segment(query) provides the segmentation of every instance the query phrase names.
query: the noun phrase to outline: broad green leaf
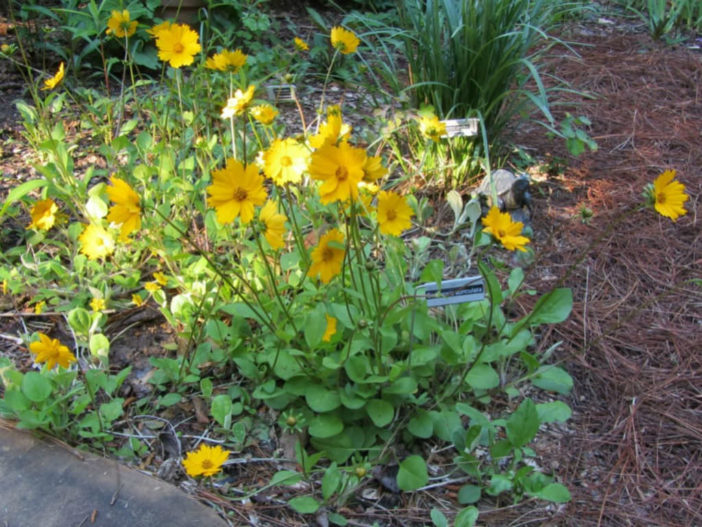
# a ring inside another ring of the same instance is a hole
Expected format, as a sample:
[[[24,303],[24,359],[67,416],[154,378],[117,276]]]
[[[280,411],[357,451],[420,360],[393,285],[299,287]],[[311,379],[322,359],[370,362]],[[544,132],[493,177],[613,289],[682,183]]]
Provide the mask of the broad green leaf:
[[[454,527],[473,527],[475,524],[479,516],[479,511],[475,506],[470,506],[460,511],[457,515],[454,522]]]
[[[439,509],[433,508],[430,513],[430,516],[435,527],[448,527],[448,521],[446,517]]]
[[[436,282],[437,284],[441,284],[443,273],[444,264],[443,260],[436,259],[429,261],[423,270],[420,276],[420,280],[427,282]]]
[[[570,418],[572,414],[571,408],[565,403],[561,401],[554,401],[547,403],[541,403],[536,405],[537,414],[541,423],[564,422]]]
[[[116,398],[111,401],[106,403],[101,404],[99,408],[99,412],[103,419],[107,420],[110,423],[122,416],[123,412],[123,406],[124,399],[120,398]]]
[[[302,474],[298,472],[294,471],[286,470],[281,470],[274,474],[270,481],[270,486],[281,485],[293,485],[297,483],[302,480]]]
[[[550,483],[535,494],[538,497],[556,503],[565,503],[571,500],[571,495],[568,489],[564,485],[557,483]]]
[[[317,385],[311,385],[307,391],[305,398],[310,409],[316,412],[327,412],[337,408],[341,405],[338,392],[326,389]]]
[[[524,280],[524,271],[519,267],[515,267],[510,273],[508,280],[508,287],[510,295],[514,295]]]
[[[544,366],[538,370],[532,378],[532,384],[542,389],[556,392],[565,395],[569,393],[573,387],[573,382],[572,378],[566,371],[559,367],[555,366]]]
[[[485,390],[494,388],[499,385],[499,377],[496,371],[488,364],[481,363],[473,366],[466,376],[466,381],[474,390]]]
[[[341,473],[336,463],[334,462],[326,469],[322,479],[322,493],[324,501],[327,501],[337,490],[341,482]]]
[[[478,502],[481,496],[481,487],[476,485],[464,485],[459,489],[458,496],[458,502],[463,505],[470,504]]]
[[[416,437],[426,439],[433,435],[434,424],[431,416],[426,410],[419,409],[414,417],[411,418],[408,424],[408,431]]]
[[[219,394],[212,399],[210,411],[213,417],[218,424],[227,429],[231,423],[232,402],[231,397],[227,394]]]
[[[109,339],[105,335],[101,334],[93,334],[90,338],[89,345],[90,351],[93,356],[98,358],[105,364],[107,364],[109,359],[110,343]]]
[[[416,490],[426,485],[428,478],[427,466],[424,459],[418,455],[413,455],[406,458],[400,463],[397,478],[397,482],[400,489],[404,491],[411,491]]]
[[[310,436],[317,438],[328,438],[339,434],[343,431],[344,427],[343,423],[338,416],[326,414],[327,415],[321,415],[311,420],[308,430]]]
[[[528,322],[531,325],[559,323],[567,319],[571,311],[573,302],[572,290],[568,288],[557,288],[547,293],[540,298],[535,305],[531,314],[527,316]]]
[[[45,401],[50,395],[52,391],[52,385],[50,381],[40,373],[35,371],[29,371],[23,377],[21,386],[22,392],[29,400],[37,403]]]
[[[380,399],[372,399],[366,406],[366,412],[376,426],[380,428],[384,427],[390,423],[394,416],[394,407],[387,401]]]
[[[460,416],[456,412],[446,409],[439,412],[431,410],[430,415],[434,423],[434,432],[437,437],[447,442],[451,442],[453,438],[453,434],[455,430],[463,426]]]
[[[415,393],[418,387],[417,382],[414,378],[410,377],[400,377],[382,392],[386,394],[403,395],[409,395]]]
[[[525,399],[507,421],[506,426],[506,431],[507,437],[513,446],[518,447],[522,447],[531,441],[535,436],[538,431],[540,423],[535,405],[531,399]]]
[[[310,496],[301,496],[290,499],[288,503],[297,513],[302,514],[312,514],[316,512],[319,508],[320,504],[317,500]]]
[[[31,180],[23,183],[13,188],[8,194],[3,205],[2,209],[0,209],[0,217],[4,214],[7,208],[15,202],[21,199],[34,190],[45,186],[50,183],[44,179],[38,179],[36,180]]]
[[[158,402],[161,406],[168,407],[178,403],[182,400],[182,396],[177,393],[169,393],[159,398]]]

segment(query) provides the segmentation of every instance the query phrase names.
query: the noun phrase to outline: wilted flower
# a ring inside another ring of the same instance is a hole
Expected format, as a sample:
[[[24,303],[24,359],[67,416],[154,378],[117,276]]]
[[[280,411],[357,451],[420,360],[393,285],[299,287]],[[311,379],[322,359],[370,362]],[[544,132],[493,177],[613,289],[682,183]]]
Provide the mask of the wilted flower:
[[[379,229],[381,233],[389,235],[400,236],[403,231],[411,227],[411,219],[413,212],[405,198],[396,193],[387,191],[381,191],[378,196],[377,216],[379,225]]]
[[[332,28],[330,36],[332,46],[337,49],[339,49],[342,54],[349,54],[355,52],[360,42],[354,33],[339,26],[337,26]]]
[[[130,37],[135,33],[138,23],[137,21],[130,21],[130,12],[126,9],[122,11],[113,10],[107,24],[108,28],[106,31],[107,34],[113,33],[118,38]]]
[[[264,172],[267,177],[271,179],[279,186],[283,186],[287,183],[298,183],[301,181],[303,172],[307,169],[309,154],[308,149],[290,137],[285,139],[276,139],[267,150],[263,153]]]
[[[242,52],[241,49],[236,49],[235,51],[223,50],[206,59],[206,67],[210,69],[222,71],[236,72],[246,63],[247,55]]]
[[[51,199],[45,199],[35,203],[30,210],[31,222],[28,226],[28,228],[36,230],[47,230],[47,231],[53,227],[56,221],[58,209],[57,204]]]
[[[265,203],[260,212],[260,219],[264,224],[266,228],[264,236],[272,249],[282,249],[285,245],[284,241],[286,216],[278,212],[275,203],[269,200]]]
[[[493,206],[490,210],[486,217],[482,219],[484,230],[500,241],[505,248],[512,251],[516,249],[525,253],[526,250],[524,246],[530,242],[529,238],[521,235],[524,226],[522,222],[514,222],[509,214],[500,212],[499,207]]]
[[[232,222],[236,217],[240,217],[243,224],[250,222],[254,215],[254,207],[262,205],[265,201],[267,196],[263,183],[263,178],[259,173],[259,169],[254,163],[244,167],[239,161],[229,158],[226,163],[226,168],[212,171],[213,180],[211,185],[206,188],[209,195],[208,204],[216,209],[218,223],[224,224]]]
[[[89,224],[78,238],[81,245],[81,252],[86,255],[89,259],[94,259],[103,258],[113,253],[115,244],[111,234],[101,226],[93,224]]]
[[[657,177],[649,191],[656,211],[663,216],[667,217],[675,221],[681,216],[688,213],[683,204],[690,198],[685,192],[685,186],[681,183],[675,180],[676,174],[676,170],[667,170]]]
[[[319,244],[311,253],[312,263],[309,270],[309,274],[313,276],[319,276],[320,280],[326,284],[335,276],[341,272],[345,251],[343,247],[344,237],[342,233],[337,229],[333,229],[321,237]]]
[[[64,62],[61,62],[58,70],[56,74],[52,77],[48,79],[44,80],[44,85],[41,90],[50,90],[55,88],[59,84],[60,84],[64,77],[65,71],[64,66]]]
[[[36,355],[35,363],[46,363],[48,369],[53,369],[57,364],[64,368],[68,368],[71,363],[76,361],[75,355],[64,345],[57,339],[53,339],[42,333],[38,333],[39,341],[34,341],[29,344],[29,349],[32,354]]]
[[[140,229],[141,225],[141,221],[140,217],[141,213],[139,195],[122,179],[113,176],[109,179],[113,186],[107,186],[107,192],[109,199],[115,203],[110,209],[107,220],[121,226],[120,229],[120,241],[126,241],[128,237],[131,233]]]
[[[194,61],[194,56],[201,51],[201,47],[198,41],[198,34],[186,24],[172,24],[157,31],[155,27],[153,31],[157,39],[156,43],[159,59],[165,62],[169,62],[170,66],[174,68],[178,68],[192,64]]]
[[[203,443],[197,451],[192,451],[187,453],[186,457],[183,461],[183,465],[187,474],[192,477],[201,476],[212,476],[220,472],[223,464],[227,459],[230,453],[218,445],[211,447]]]
[[[309,169],[309,173],[314,179],[324,181],[319,189],[321,202],[325,204],[335,201],[345,201],[350,198],[355,200],[358,196],[358,183],[362,180],[364,173],[363,168],[366,161],[366,152],[362,149],[353,147],[343,141],[339,146],[328,145],[319,149],[312,154]]]

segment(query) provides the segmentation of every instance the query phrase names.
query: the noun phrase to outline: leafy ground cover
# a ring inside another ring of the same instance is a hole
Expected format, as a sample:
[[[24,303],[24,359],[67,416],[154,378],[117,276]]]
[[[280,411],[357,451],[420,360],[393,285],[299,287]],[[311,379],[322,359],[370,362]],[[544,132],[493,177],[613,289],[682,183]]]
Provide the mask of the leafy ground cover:
[[[544,293],[560,282],[575,290],[574,314],[566,324],[547,328],[539,338],[540,347],[562,340],[556,359],[577,380],[569,401],[575,416],[566,426],[552,426],[536,441],[537,462],[558,475],[574,496],[570,504],[548,505],[532,500],[516,505],[492,497],[480,506],[481,522],[490,525],[683,525],[700,520],[699,448],[700,424],[695,404],[701,367],[696,351],[700,284],[678,285],[693,277],[700,260],[697,200],[700,193],[700,152],[695,147],[702,119],[700,104],[700,53],[683,47],[673,49],[654,43],[638,28],[602,20],[586,25],[575,23],[564,36],[590,45],[577,48],[579,58],[561,47],[551,51],[549,65],[558,76],[570,80],[575,88],[595,92],[598,98],[568,101],[593,122],[592,135],[601,148],[576,159],[527,124],[515,131],[515,142],[544,166],[538,187],[533,243],[539,247],[538,260],[527,269],[526,285]],[[304,482],[257,492],[247,503],[222,498],[238,488],[264,488],[281,468],[276,449],[281,448],[283,458],[295,459],[295,446],[274,435],[272,426],[249,431],[251,439],[215,485],[193,489],[201,498],[229,513],[232,521],[290,525],[308,523],[288,508],[289,499],[310,493]],[[464,482],[445,477],[442,468],[452,465],[452,456],[430,446],[425,452],[435,483],[415,493],[396,493],[392,466],[376,466],[340,511],[355,524],[427,524],[432,507],[451,511]],[[130,364],[134,375],[128,379],[127,407],[148,392],[148,377],[154,374],[150,357],[167,357],[166,349],[186,345],[163,322],[160,313],[148,305],[110,314],[104,333],[114,338],[109,361],[115,372]],[[207,435],[214,425],[208,404],[196,397],[164,407],[154,417],[131,415],[136,429],[130,433],[148,445],[140,454],[140,465],[172,481],[183,481],[177,464],[182,444]],[[675,224],[651,215],[633,214],[611,231],[612,220],[639,201],[639,190],[661,171],[675,166],[691,194],[690,213]],[[38,315],[28,311],[3,317],[4,354],[27,368],[32,363],[23,346],[7,338],[28,327],[41,332],[68,332],[62,317],[51,313]],[[11,176],[29,173],[15,127],[9,122],[3,157],[3,184],[12,189]],[[438,226],[451,221],[449,209],[437,200],[432,206],[448,216],[433,219]],[[533,306],[532,296],[521,296],[515,309],[528,313]],[[262,422],[277,420],[263,404],[256,409]],[[178,436],[170,428],[178,423]],[[325,521],[323,510],[316,521]],[[397,452],[399,460],[409,453]]]

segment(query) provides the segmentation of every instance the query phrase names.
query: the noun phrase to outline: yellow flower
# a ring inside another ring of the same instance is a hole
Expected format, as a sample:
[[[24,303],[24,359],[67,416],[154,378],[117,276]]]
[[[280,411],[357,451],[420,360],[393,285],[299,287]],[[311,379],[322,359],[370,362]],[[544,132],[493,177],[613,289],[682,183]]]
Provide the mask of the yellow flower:
[[[130,21],[130,14],[128,10],[119,11],[113,10],[110,18],[107,23],[108,28],[106,31],[107,34],[113,33],[117,37],[123,38],[124,37],[131,37],[136,31],[138,23],[137,21]]]
[[[39,315],[43,312],[45,307],[46,307],[46,302],[44,301],[39,301],[34,307],[34,313],[38,315]]]
[[[140,295],[138,294],[133,294],[131,300],[133,304],[137,307],[141,307],[144,303],[144,302]]]
[[[318,133],[309,139],[310,146],[314,148],[320,148],[326,145],[335,145],[340,139],[345,140],[351,131],[351,126],[342,122],[341,108],[337,105],[327,108],[327,121],[321,125]]]
[[[363,167],[363,182],[370,184],[374,183],[386,175],[388,171],[388,169],[382,165],[382,158],[378,156],[370,156],[367,157]]]
[[[212,476],[221,471],[221,467],[231,453],[218,445],[211,447],[203,443],[197,451],[192,451],[187,453],[186,457],[183,461],[183,465],[187,474],[192,477],[201,476]]]
[[[334,48],[339,49],[342,54],[349,54],[355,52],[360,41],[359,40],[354,33],[341,27],[337,26],[332,28],[330,38],[331,36],[331,43]]]
[[[162,286],[166,286],[168,282],[168,278],[163,273],[159,272],[153,272],[153,277],[156,281],[156,282]]]
[[[201,51],[201,47],[198,41],[198,34],[186,24],[173,24],[154,32],[157,39],[156,44],[158,51],[158,56],[160,60],[169,62],[170,66],[174,68],[178,68],[192,64],[194,61],[194,56]]]
[[[309,158],[309,153],[307,149],[292,138],[276,139],[267,150],[263,153],[264,172],[267,177],[271,179],[279,186],[283,186],[287,183],[298,183],[301,181],[303,172],[307,169]]]
[[[103,310],[106,308],[106,304],[105,299],[97,297],[93,297],[91,300],[89,305],[94,312],[98,312]]]
[[[336,333],[337,329],[337,319],[325,313],[326,319],[326,329],[324,334],[321,341],[329,342]]]
[[[272,106],[268,104],[263,104],[252,107],[250,111],[251,115],[260,123],[266,125],[271,124],[278,114],[278,110]]]
[[[30,215],[32,220],[28,227],[28,228],[36,230],[45,230],[47,231],[53,227],[57,218],[58,207],[52,199],[45,199],[35,203],[30,210]]]
[[[344,247],[340,247],[344,241],[344,235],[337,229],[333,229],[322,236],[318,245],[311,253],[312,263],[308,272],[313,276],[319,276],[320,280],[326,284],[335,276],[341,272],[345,251]]]
[[[265,225],[266,229],[264,235],[270,246],[274,249],[282,249],[285,245],[284,240],[286,216],[278,212],[275,203],[269,200],[265,203],[260,212],[260,219]]]
[[[653,194],[655,210],[662,215],[676,221],[678,217],[684,215],[688,212],[684,207],[684,202],[688,200],[689,196],[685,193],[685,186],[681,183],[674,180],[676,174],[676,170],[667,170],[657,177],[653,184]]]
[[[441,122],[435,114],[430,116],[424,116],[420,118],[419,124],[421,133],[426,137],[436,142],[439,142],[441,136],[446,135],[446,128],[445,123]]]
[[[308,51],[309,49],[309,45],[302,39],[298,37],[293,38],[295,48],[300,51]]]
[[[3,279],[2,283],[2,287],[1,290],[3,295],[7,295],[9,288],[7,279]]]
[[[89,224],[78,238],[81,245],[81,252],[86,255],[89,259],[93,259],[103,258],[113,253],[115,246],[114,241],[110,233],[101,226],[93,224]]]
[[[350,198],[354,200],[358,198],[358,183],[362,180],[364,173],[363,168],[366,161],[366,152],[362,149],[353,147],[343,141],[339,146],[328,145],[319,149],[312,154],[309,172],[314,179],[324,181],[319,190],[321,202],[325,204],[336,201],[345,201]]]
[[[154,38],[158,38],[159,34],[163,31],[169,31],[173,24],[171,21],[163,21],[163,22],[145,31]]]
[[[246,91],[242,91],[241,89],[237,89],[233,97],[229,98],[226,105],[221,112],[221,117],[225,119],[233,117],[233,116],[242,114],[246,109],[253,98],[255,87],[254,85],[249,85]]]
[[[112,185],[107,187],[108,198],[116,204],[110,208],[107,220],[121,226],[120,229],[120,241],[126,241],[129,235],[133,232],[139,230],[141,226],[139,196],[124,180],[113,176],[109,179]]]
[[[160,283],[153,281],[155,282],[149,282],[144,285],[144,289],[150,293],[155,293],[155,292],[160,290],[161,288],[159,284]]]
[[[221,71],[228,71],[234,73],[240,69],[245,64],[248,56],[242,52],[241,49],[237,49],[233,52],[225,49],[206,59],[206,68]]]
[[[230,223],[239,215],[243,224],[250,222],[254,215],[254,207],[262,205],[265,201],[267,196],[263,183],[263,178],[259,173],[259,169],[254,163],[244,167],[239,161],[229,158],[224,169],[213,171],[213,183],[206,188],[209,195],[208,204],[216,209],[217,218],[220,224]]]
[[[514,222],[508,212],[502,213],[497,206],[493,206],[487,215],[482,221],[486,232],[499,240],[505,248],[512,251],[516,249],[525,253],[524,245],[530,243],[529,238],[520,235],[524,226],[522,222]]]
[[[387,191],[381,191],[378,196],[377,216],[379,225],[379,229],[381,233],[389,235],[400,236],[403,231],[411,227],[411,219],[413,212],[405,198],[396,193]]]
[[[76,357],[66,346],[62,345],[58,339],[52,339],[42,333],[38,333],[39,341],[34,341],[29,344],[29,349],[32,354],[36,355],[35,363],[46,363],[48,369],[53,369],[57,364],[64,368],[68,368],[71,363],[76,361]]]
[[[58,70],[56,74],[52,77],[48,79],[44,80],[44,85],[41,90],[50,90],[55,88],[59,84],[60,84],[64,77],[65,71],[63,62],[61,62]]]

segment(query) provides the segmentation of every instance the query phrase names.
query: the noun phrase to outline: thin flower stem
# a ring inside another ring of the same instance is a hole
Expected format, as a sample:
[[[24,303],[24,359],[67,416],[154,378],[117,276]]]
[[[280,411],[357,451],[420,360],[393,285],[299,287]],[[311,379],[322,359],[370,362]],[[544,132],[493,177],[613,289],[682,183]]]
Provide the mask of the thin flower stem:
[[[326,74],[324,80],[322,92],[320,100],[320,105],[318,111],[318,116],[315,133],[319,132],[320,123],[321,119],[319,117],[323,112],[325,96],[328,83],[334,63],[339,53],[339,49],[337,47],[333,56]]]
[[[182,98],[182,96],[180,78],[180,69],[176,69],[175,74],[177,88],[178,94],[179,106],[181,115],[181,117],[184,112]]]
[[[236,161],[237,157],[237,152],[236,139],[235,128],[234,117],[233,114],[230,118],[230,130],[232,145],[233,157]]]
[[[305,268],[308,269],[311,264],[309,256],[304,246],[304,239],[300,228],[294,213],[294,208],[290,189],[287,183],[285,187],[286,200],[280,200],[285,210],[285,204],[286,202],[290,204],[290,209],[285,211],[292,222],[294,233],[294,238]]]

